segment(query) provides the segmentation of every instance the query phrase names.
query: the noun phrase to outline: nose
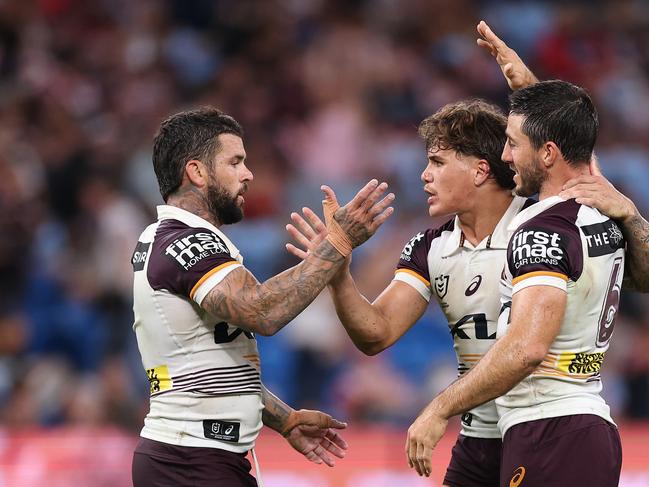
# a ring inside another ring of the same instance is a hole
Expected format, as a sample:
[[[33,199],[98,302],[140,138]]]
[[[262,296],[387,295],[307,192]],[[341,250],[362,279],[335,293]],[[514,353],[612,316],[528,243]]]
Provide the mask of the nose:
[[[505,162],[509,164],[513,163],[513,159],[511,153],[511,149],[508,141],[506,141],[501,155],[501,159]]]
[[[433,181],[432,171],[430,169],[431,167],[430,163],[429,163],[421,174],[420,178],[423,183],[429,183]]]
[[[252,181],[254,178],[253,173],[249,170],[245,164],[244,165],[244,171],[242,175],[241,181],[244,182]]]

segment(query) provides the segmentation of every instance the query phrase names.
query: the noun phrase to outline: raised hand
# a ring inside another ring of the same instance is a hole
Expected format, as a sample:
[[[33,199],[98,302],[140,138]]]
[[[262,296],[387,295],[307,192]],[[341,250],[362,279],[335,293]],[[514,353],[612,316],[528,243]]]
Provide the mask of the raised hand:
[[[349,255],[352,249],[360,245],[372,236],[393,212],[393,208],[389,206],[394,199],[394,194],[390,193],[384,197],[382,197],[388,186],[385,182],[379,184],[377,180],[373,179],[364,186],[349,203],[339,208],[335,192],[328,186],[324,185],[320,188],[326,194],[323,203],[328,234],[327,238],[345,256]],[[327,212],[332,213],[332,218],[327,220]]]
[[[491,55],[495,58],[508,83],[509,87],[513,90],[517,90],[529,86],[538,82],[538,79],[524,63],[515,51],[507,46],[506,43],[499,38],[484,21],[480,21],[477,27],[477,31],[481,37],[477,39],[477,44],[489,51]]]
[[[286,249],[292,254],[301,259],[303,259],[319,245],[327,237],[327,229],[325,225],[315,212],[307,207],[302,208],[303,217],[295,212],[291,213],[291,219],[294,223],[286,225],[286,230],[301,248],[297,247],[290,243],[286,243]]]
[[[336,464],[332,455],[339,458],[344,458],[348,447],[345,441],[336,430],[346,428],[346,423],[340,422],[324,412],[308,410],[293,411],[286,429],[282,433],[294,449],[302,454],[309,460],[317,464],[324,463],[332,468]]]

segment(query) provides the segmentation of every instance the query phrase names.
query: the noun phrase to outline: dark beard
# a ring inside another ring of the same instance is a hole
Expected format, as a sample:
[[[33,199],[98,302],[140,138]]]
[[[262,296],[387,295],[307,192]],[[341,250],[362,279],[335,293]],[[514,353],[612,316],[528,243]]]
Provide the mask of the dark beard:
[[[547,178],[547,174],[541,169],[540,162],[535,161],[535,164],[524,171],[519,172],[519,178],[521,182],[520,187],[515,188],[515,193],[519,196],[527,197],[538,194],[543,184]]]
[[[216,186],[208,186],[207,198],[208,212],[221,224],[233,224],[241,221],[244,215],[243,208],[237,205],[237,194],[233,199],[223,188]]]

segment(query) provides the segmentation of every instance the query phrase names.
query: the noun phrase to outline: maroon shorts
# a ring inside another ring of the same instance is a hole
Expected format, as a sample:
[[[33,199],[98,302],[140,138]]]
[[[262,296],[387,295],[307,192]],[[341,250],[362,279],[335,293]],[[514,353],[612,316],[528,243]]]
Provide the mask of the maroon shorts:
[[[599,416],[593,415],[572,415],[533,421],[514,425],[507,431],[503,440],[503,452],[501,468],[501,487],[542,487],[569,486],[609,487],[618,485],[622,459],[622,453],[619,433],[616,427]]]
[[[465,436],[460,434],[452,450],[452,456],[444,478],[443,484],[453,487],[499,487],[502,441],[497,438],[477,438]]]
[[[245,455],[214,448],[194,447],[183,447],[159,442],[141,437],[133,455],[132,476],[134,487],[201,487],[205,486],[232,487],[257,487],[257,483],[254,477],[250,474],[251,466]]]

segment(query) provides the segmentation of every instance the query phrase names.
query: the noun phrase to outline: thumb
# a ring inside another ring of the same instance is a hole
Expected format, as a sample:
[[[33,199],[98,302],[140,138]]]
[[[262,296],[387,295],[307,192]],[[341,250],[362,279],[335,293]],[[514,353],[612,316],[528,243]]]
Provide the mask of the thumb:
[[[508,63],[503,66],[503,72],[507,78],[511,78],[514,74],[514,70],[513,65],[512,63]]]
[[[321,189],[325,194],[325,201],[329,201],[335,206],[336,210],[339,206],[336,195],[332,188],[326,185],[321,185]]]
[[[602,176],[602,174],[597,157],[594,152],[589,163],[589,168],[591,175],[596,176]]]

